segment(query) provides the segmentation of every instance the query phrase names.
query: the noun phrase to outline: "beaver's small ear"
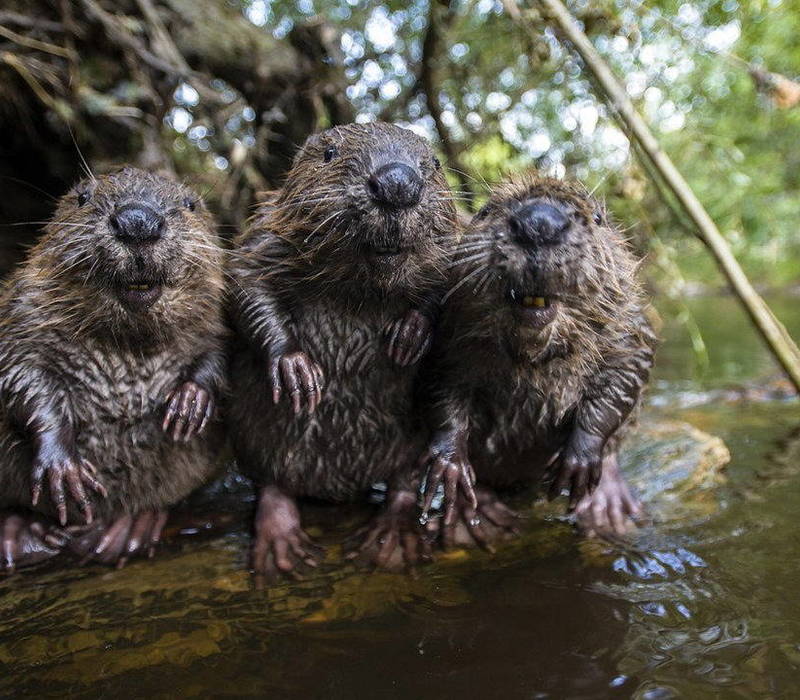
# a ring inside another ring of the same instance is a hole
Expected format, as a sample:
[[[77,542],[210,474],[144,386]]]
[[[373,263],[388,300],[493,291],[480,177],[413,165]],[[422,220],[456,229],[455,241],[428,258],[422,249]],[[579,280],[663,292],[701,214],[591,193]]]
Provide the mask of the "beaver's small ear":
[[[305,151],[306,150],[313,149],[319,145],[322,139],[322,132],[317,132],[308,136],[301,150]]]
[[[321,140],[321,133],[316,133],[309,136],[302,145],[295,153],[293,159],[293,164],[297,164],[302,158],[311,154],[317,150]]]

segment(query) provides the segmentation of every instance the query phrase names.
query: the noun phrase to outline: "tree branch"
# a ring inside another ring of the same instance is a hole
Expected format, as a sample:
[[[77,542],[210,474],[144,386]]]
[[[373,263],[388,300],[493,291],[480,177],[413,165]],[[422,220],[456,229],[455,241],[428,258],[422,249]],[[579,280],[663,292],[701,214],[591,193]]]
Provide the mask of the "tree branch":
[[[431,0],[428,18],[428,25],[423,42],[419,81],[426,98],[429,113],[433,119],[444,152],[450,167],[456,174],[469,211],[474,211],[474,191],[467,171],[460,158],[461,150],[453,141],[448,129],[443,120],[443,114],[438,95],[438,83],[434,67],[441,37],[438,21],[439,8],[435,0]]]
[[[794,385],[800,393],[800,352],[786,330],[755,290],[733,254],[727,242],[689,185],[664,151],[608,65],[594,47],[560,0],[539,0],[563,35],[571,44],[595,77],[612,108],[625,125],[695,226],[697,235],[708,247],[733,290],[747,311],[760,334]],[[516,6],[509,15],[527,30],[532,30]]]

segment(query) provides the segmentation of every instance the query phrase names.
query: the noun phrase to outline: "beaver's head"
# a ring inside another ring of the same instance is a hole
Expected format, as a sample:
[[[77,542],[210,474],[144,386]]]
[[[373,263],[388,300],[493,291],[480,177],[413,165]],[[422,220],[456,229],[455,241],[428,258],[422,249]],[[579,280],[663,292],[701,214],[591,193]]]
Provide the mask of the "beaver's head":
[[[50,278],[65,297],[83,297],[82,308],[87,321],[105,322],[120,329],[157,324],[187,307],[193,295],[202,298],[201,288],[220,286],[217,270],[221,263],[221,254],[211,217],[199,196],[189,188],[167,177],[128,167],[108,174],[90,177],[80,182],[60,199],[54,216],[45,229],[46,236],[37,248],[36,257],[45,277]]]
[[[461,285],[470,296],[477,290],[483,307],[492,309],[493,324],[486,319],[487,332],[504,333],[516,342],[543,347],[552,342],[584,334],[587,340],[608,321],[613,321],[639,292],[636,280],[636,263],[619,233],[609,222],[604,209],[582,186],[556,179],[526,174],[497,187],[486,204],[473,218],[454,258],[455,285]]]
[[[369,123],[335,127],[310,137],[297,154],[278,199],[272,206],[268,225],[278,234],[287,237],[315,278],[327,281],[352,281],[385,291],[418,284],[420,277],[441,266],[446,242],[455,233],[456,217],[452,197],[438,161],[427,141],[407,129],[384,123]]]

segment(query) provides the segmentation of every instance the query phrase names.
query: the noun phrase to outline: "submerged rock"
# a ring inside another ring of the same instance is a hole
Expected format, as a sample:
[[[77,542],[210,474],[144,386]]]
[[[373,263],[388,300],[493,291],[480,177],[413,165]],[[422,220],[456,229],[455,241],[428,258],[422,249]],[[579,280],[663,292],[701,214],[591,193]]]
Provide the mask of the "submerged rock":
[[[621,467],[626,477],[639,496],[651,517],[660,521],[682,519],[689,513],[704,510],[716,503],[714,489],[725,481],[724,468],[730,461],[730,452],[721,439],[680,421],[659,421],[651,419],[645,421],[623,447],[621,455]]]

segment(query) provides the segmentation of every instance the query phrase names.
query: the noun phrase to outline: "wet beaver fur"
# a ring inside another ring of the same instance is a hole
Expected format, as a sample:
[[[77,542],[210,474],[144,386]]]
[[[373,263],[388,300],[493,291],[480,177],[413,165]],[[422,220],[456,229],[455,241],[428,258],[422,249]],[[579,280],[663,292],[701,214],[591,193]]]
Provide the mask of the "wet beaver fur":
[[[303,562],[313,565],[318,553],[301,527],[295,497],[310,497],[340,502],[358,498],[375,482],[389,480],[388,506],[365,539],[363,552],[381,562],[380,542],[402,538],[411,559],[424,547],[401,522],[413,523],[416,506],[415,489],[407,479],[426,437],[416,428],[411,405],[417,362],[427,349],[440,295],[446,251],[456,231],[456,214],[449,189],[429,143],[409,130],[383,123],[339,126],[310,137],[298,153],[279,196],[264,204],[231,257],[234,317],[242,341],[232,361],[229,429],[241,469],[261,487],[251,564],[258,575],[293,572]]]
[[[618,471],[617,450],[637,408],[652,365],[656,339],[645,315],[646,304],[637,277],[637,262],[601,207],[582,186],[525,173],[496,188],[485,206],[474,216],[453,256],[451,280],[434,348],[427,360],[430,418],[434,435],[421,463],[427,467],[425,511],[442,484],[445,492],[444,536],[452,538],[457,522],[480,544],[514,528],[514,515],[484,487],[474,497],[471,483],[503,487],[518,482],[537,482],[548,472],[553,476],[551,498],[569,487],[570,504],[587,530],[625,531],[629,516],[637,516],[639,508]]]
[[[224,377],[223,258],[211,216],[195,192],[169,178],[127,167],[111,174],[86,178],[60,199],[55,214],[25,262],[6,282],[0,301],[0,499],[4,565],[8,568],[47,556],[65,542],[64,532],[47,532],[48,521],[94,523],[73,533],[73,545],[90,557],[112,564],[141,551],[152,551],[166,519],[165,509],[205,481],[214,472],[214,453],[221,440],[221,426],[213,411]]]

